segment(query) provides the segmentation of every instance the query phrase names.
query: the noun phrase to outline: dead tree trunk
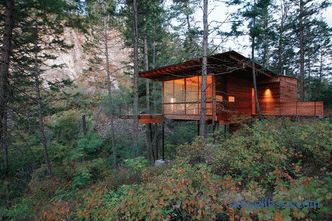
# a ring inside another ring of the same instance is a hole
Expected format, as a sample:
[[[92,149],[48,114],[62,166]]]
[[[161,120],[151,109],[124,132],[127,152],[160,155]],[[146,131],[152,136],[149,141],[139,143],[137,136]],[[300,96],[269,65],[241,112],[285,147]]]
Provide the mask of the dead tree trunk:
[[[133,0],[133,14],[134,20],[133,24],[134,50],[134,64],[133,83],[134,90],[133,91],[134,95],[133,108],[134,125],[133,132],[133,141],[134,143],[133,148],[134,146],[133,155],[137,157],[139,152],[138,147],[139,130],[138,119],[138,114],[139,116],[138,109],[138,98],[139,100],[138,93],[138,23],[137,4],[137,0]]]
[[[109,100],[110,114],[111,138],[113,157],[114,165],[117,166],[117,155],[116,140],[115,136],[114,117],[113,103],[112,92],[112,85],[110,69],[109,49],[108,40],[108,16],[104,21],[104,41],[105,53],[105,57],[106,61],[105,62],[105,67],[107,80],[108,96]]]
[[[40,85],[40,70],[38,60],[38,33],[38,29],[36,26],[35,31],[35,53],[34,64],[35,72],[34,70],[35,90],[36,95],[38,110],[38,114],[39,128],[41,143],[43,147],[44,151],[44,156],[47,167],[48,173],[51,177],[52,175],[52,170],[51,163],[49,158],[48,149],[48,144],[46,135],[45,131],[44,118],[44,108],[41,94]]]
[[[200,119],[200,127],[199,134],[202,138],[207,136],[206,129],[206,99],[207,79],[207,66],[208,46],[208,0],[204,0],[203,5],[203,24],[204,28],[203,41],[203,48],[202,69],[202,77],[201,98]]]
[[[7,111],[8,93],[7,95],[8,87],[8,79],[9,71],[10,57],[12,49],[12,35],[14,23],[14,19],[13,15],[15,2],[12,0],[6,0],[5,17],[5,22],[4,29],[2,46],[1,50],[0,75],[0,139],[1,147],[4,152],[4,157],[5,173],[7,174],[9,169],[8,154],[8,148],[7,127]]]
[[[259,101],[258,96],[257,83],[256,78],[256,74],[255,57],[255,33],[251,33],[252,35],[252,45],[251,49],[252,65],[252,76],[253,80],[254,92],[256,107],[256,111],[258,115],[259,120],[260,119],[262,118],[261,113]],[[254,15],[253,20],[253,28],[255,27],[256,23],[256,18]],[[256,7],[256,1],[254,1],[254,7]]]

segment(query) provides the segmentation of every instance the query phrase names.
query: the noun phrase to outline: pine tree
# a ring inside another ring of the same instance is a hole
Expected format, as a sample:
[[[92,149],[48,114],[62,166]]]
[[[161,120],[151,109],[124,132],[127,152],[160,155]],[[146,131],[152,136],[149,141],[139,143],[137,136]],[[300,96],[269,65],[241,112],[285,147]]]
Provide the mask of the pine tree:
[[[70,47],[64,43],[62,34],[64,30],[64,26],[68,24],[66,21],[71,14],[72,5],[68,5],[64,0],[57,0],[50,4],[41,0],[29,0],[27,1],[16,1],[14,6],[15,16],[15,22],[12,23],[12,39],[15,43],[11,49],[10,60],[8,64],[10,68],[6,88],[6,106],[8,107],[6,117],[9,113],[12,120],[17,114],[17,118],[22,118],[25,114],[29,115],[30,120],[33,114],[29,111],[34,110],[38,111],[34,117],[38,118],[41,143],[44,148],[45,161],[48,167],[49,174],[51,174],[51,166],[48,158],[47,143],[43,121],[44,115],[46,110],[43,104],[42,85],[43,87],[41,74],[47,66],[47,61],[52,60],[56,58],[52,52],[61,50],[65,50]],[[33,104],[22,109],[22,104],[27,105],[27,103]],[[8,135],[3,142],[8,143]],[[56,65],[47,68],[54,68],[59,67]]]
[[[310,30],[315,26],[317,17],[322,11],[330,5],[330,2],[327,0],[321,0],[317,1],[309,0],[297,0],[292,2],[293,4],[293,16],[291,17],[292,29],[294,36],[297,40],[295,45],[299,48],[298,59],[298,65],[299,70],[298,75],[299,88],[300,96],[300,100],[303,101],[305,100],[305,77],[309,75],[308,70],[306,72],[306,67],[308,62],[306,61],[307,53],[308,49],[312,46],[312,40]]]
[[[180,24],[173,27],[179,34],[183,39],[184,37],[183,44],[183,49],[184,51],[182,59],[186,60],[195,57],[200,57],[203,50],[200,44],[200,38],[201,36],[199,27],[196,26],[194,20],[194,15],[201,3],[201,0],[173,0],[173,3],[170,8],[170,18],[176,20],[176,22]],[[183,27],[187,27],[184,30]]]
[[[139,69],[138,46],[138,42],[139,38],[138,33],[138,11],[137,0],[133,0],[132,9],[133,7],[132,13],[133,11],[132,17],[133,15],[133,30],[134,50],[134,54],[133,63],[134,67],[133,78],[133,88],[134,97],[133,108],[134,126],[133,124],[134,130],[134,138],[133,136],[134,141],[134,145],[133,156],[138,156],[139,150],[138,151],[139,146],[138,144],[139,132],[138,115],[139,117],[138,101],[139,103],[138,84],[138,77],[139,79],[138,73]]]
[[[88,5],[89,18],[90,22],[89,24],[90,28],[87,35],[88,41],[85,48],[93,55],[92,60],[90,67],[98,70],[101,64],[103,66],[102,71],[104,71],[106,76],[109,106],[110,108],[110,118],[112,150],[114,164],[116,167],[118,163],[117,158],[117,152],[115,131],[114,120],[115,116],[114,112],[113,95],[113,88],[114,88],[111,70],[110,71],[111,50],[113,45],[110,44],[110,40],[115,37],[111,32],[115,24],[114,12],[115,8],[114,2],[105,0],[104,1],[98,0],[100,1],[90,1]]]
[[[9,75],[9,71],[11,59],[12,49],[12,43],[13,39],[12,38],[14,26],[14,19],[15,0],[7,0],[5,7],[5,18],[3,34],[1,53],[0,72],[0,138],[1,148],[4,152],[4,158],[5,170],[8,174],[8,164],[9,166],[8,159],[8,139],[7,134],[8,136],[7,121],[8,106]]]

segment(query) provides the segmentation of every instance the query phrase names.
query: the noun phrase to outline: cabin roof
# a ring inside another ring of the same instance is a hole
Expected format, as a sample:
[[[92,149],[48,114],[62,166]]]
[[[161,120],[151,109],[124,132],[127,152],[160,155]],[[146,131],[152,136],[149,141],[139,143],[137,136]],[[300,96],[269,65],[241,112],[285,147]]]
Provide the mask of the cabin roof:
[[[162,81],[170,79],[183,78],[183,77],[199,75],[201,74],[202,58],[195,58],[181,63],[165,66],[155,69],[147,71],[140,72],[139,75],[142,78],[146,78],[154,80],[158,80]],[[238,70],[251,70],[252,65],[250,59],[246,57],[235,51],[227,51],[229,52],[220,53],[208,56],[208,73],[231,73]],[[278,75],[257,63],[254,63],[258,74],[262,74],[270,77],[274,77],[278,76]]]

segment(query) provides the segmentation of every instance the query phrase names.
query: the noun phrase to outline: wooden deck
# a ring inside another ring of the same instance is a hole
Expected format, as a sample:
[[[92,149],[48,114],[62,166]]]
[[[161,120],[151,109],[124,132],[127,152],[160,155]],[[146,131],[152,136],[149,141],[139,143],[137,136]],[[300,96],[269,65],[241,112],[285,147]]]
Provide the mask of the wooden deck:
[[[268,111],[266,110],[262,110],[262,115],[266,116],[283,117],[292,117],[296,116],[301,117],[324,117],[323,102],[281,102],[280,105],[273,108]],[[255,113],[248,115],[244,115],[240,111],[234,110],[219,110],[217,108],[215,116],[211,115],[207,115],[206,120],[209,121],[213,120],[217,121],[221,124],[240,123],[257,115]],[[190,121],[199,121],[200,117],[199,115],[173,114],[140,114],[138,118],[139,124],[162,123],[166,119]],[[131,115],[127,115],[121,118],[131,119],[134,117]]]

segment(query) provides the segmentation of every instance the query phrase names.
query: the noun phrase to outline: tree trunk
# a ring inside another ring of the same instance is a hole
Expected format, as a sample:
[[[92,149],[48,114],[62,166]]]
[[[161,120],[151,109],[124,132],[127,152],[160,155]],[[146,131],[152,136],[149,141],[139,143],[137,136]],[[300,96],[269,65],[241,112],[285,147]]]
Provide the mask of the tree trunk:
[[[36,26],[35,31],[35,56],[34,60],[35,64],[34,78],[35,82],[35,90],[37,101],[38,109],[38,113],[39,129],[41,142],[44,150],[44,156],[47,167],[48,173],[51,177],[52,175],[52,169],[49,157],[48,150],[48,144],[46,135],[45,131],[44,118],[44,113],[43,115],[44,110],[42,98],[40,88],[40,80],[39,78],[40,74],[40,70],[38,62],[38,29]]]
[[[203,48],[202,69],[202,79],[201,94],[201,98],[200,119],[200,127],[199,134],[202,138],[207,136],[206,127],[206,99],[207,79],[207,66],[208,46],[208,0],[204,0],[203,3],[203,24],[204,28],[203,41]]]
[[[284,70],[284,33],[285,27],[284,29],[286,19],[287,17],[287,9],[284,1],[281,1],[281,5],[280,6],[281,10],[280,27],[279,31],[278,48],[278,58],[277,73],[279,74],[283,74]]]
[[[138,98],[139,100],[138,93],[138,23],[137,4],[137,0],[133,0],[133,14],[134,20],[133,25],[134,25],[133,29],[134,45],[134,64],[133,83],[134,90],[133,91],[134,95],[133,108],[134,126],[133,131],[133,138],[134,145],[133,155],[137,157],[139,152],[138,147],[139,130],[138,119],[138,114],[139,116],[138,109]]]
[[[252,65],[252,76],[253,80],[254,92],[256,106],[256,110],[259,119],[262,119],[260,107],[258,96],[257,84],[256,77],[255,57],[255,33],[252,33],[252,45],[251,49]],[[254,15],[253,20],[253,28],[255,27],[256,23],[256,18]],[[256,1],[254,1],[254,7],[256,7]]]
[[[152,87],[153,103],[153,113],[157,114],[157,108],[156,91],[156,83],[154,82],[152,82]],[[155,36],[153,36],[153,45],[152,43],[153,48],[152,61],[153,69],[157,68],[156,67],[156,47]],[[155,31],[155,24],[154,26],[154,33]]]
[[[305,63],[304,46],[304,30],[303,19],[303,15],[304,5],[303,0],[300,0],[300,13],[299,17],[300,33],[300,72],[299,77],[300,95],[300,101],[304,101],[304,79],[305,75],[304,70]]]
[[[48,144],[45,132],[44,119],[43,111],[43,107],[41,95],[40,90],[40,85],[39,78],[37,73],[35,73],[35,91],[37,96],[38,108],[38,113],[39,127],[41,139],[41,142],[43,146],[44,150],[44,157],[47,165],[48,173],[51,177],[52,175],[52,169],[49,157],[48,150]]]
[[[187,28],[187,32],[189,44],[187,49],[187,53],[188,53],[190,57],[193,51],[193,37],[191,32],[190,15],[188,14],[189,8],[189,1],[186,1],[185,6],[187,10],[186,9],[187,13],[186,15],[185,13],[186,18]]]
[[[320,63],[319,72],[318,87],[316,91],[316,100],[319,100],[321,96],[321,86],[323,75],[323,52],[321,48],[320,55]]]
[[[264,15],[263,19],[264,37],[263,61],[263,66],[265,67],[269,67],[269,43],[268,28],[268,16],[269,16],[268,12],[268,8],[264,8],[263,17]]]
[[[9,71],[10,57],[12,50],[12,35],[14,23],[14,17],[13,17],[15,1],[13,0],[7,0],[6,3],[5,14],[5,20],[3,38],[2,46],[1,50],[0,75],[0,139],[1,147],[4,152],[4,160],[5,172],[7,175],[9,170],[8,153],[8,149],[7,126],[7,118],[8,86],[8,79]]]
[[[144,70],[147,71],[149,70],[148,53],[148,46],[147,35],[145,35],[144,38]],[[146,79],[146,110],[149,115],[150,113],[150,80],[148,79]]]
[[[87,134],[87,126],[86,119],[86,115],[84,115],[86,114],[82,115],[82,127],[83,135],[86,136]]]
[[[155,160],[153,148],[152,139],[152,126],[151,124],[147,124],[146,131],[146,142],[147,146],[148,158],[150,161],[150,163],[153,163]],[[148,46],[147,35],[145,35],[144,38],[144,71],[148,71],[149,70],[148,51]],[[149,115],[150,113],[150,84],[149,79],[146,79],[146,111]]]
[[[104,37],[105,57],[106,61],[105,62],[105,66],[107,81],[108,95],[109,99],[110,113],[111,117],[110,118],[111,134],[111,138],[113,157],[114,165],[117,166],[117,155],[116,140],[115,136],[114,117],[113,103],[112,92],[112,86],[110,68],[109,54],[108,37],[108,19],[105,19],[105,25]]]

